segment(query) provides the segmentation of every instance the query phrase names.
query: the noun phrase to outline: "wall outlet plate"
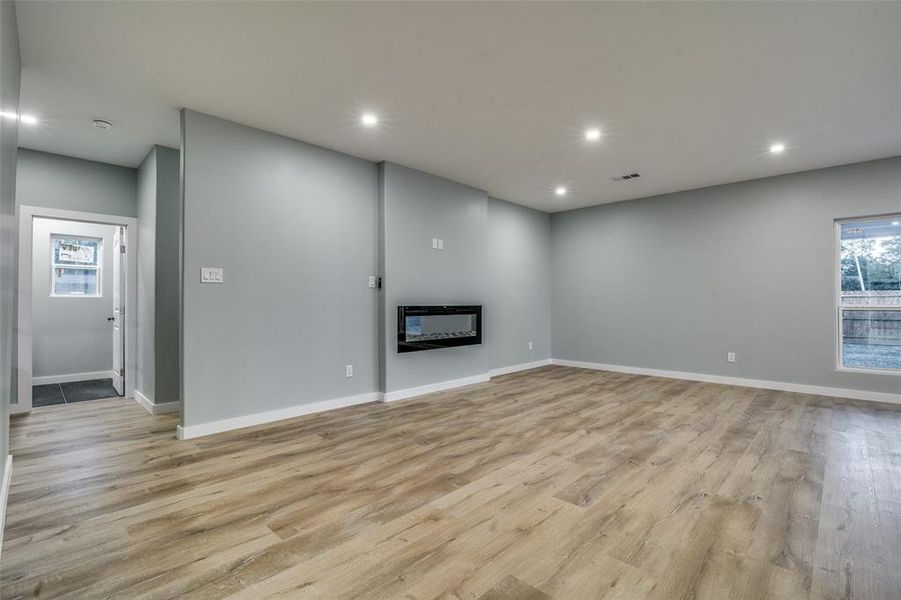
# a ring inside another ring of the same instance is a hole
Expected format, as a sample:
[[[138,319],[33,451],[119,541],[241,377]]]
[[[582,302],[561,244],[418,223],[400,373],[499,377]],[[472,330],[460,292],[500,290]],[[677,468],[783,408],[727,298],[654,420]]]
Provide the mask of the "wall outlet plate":
[[[533,350],[533,343],[534,342],[530,341],[528,343],[528,348],[529,350]]]
[[[437,238],[433,238],[432,241],[432,248],[434,249],[438,249],[438,240]]]
[[[211,267],[201,267],[201,283],[223,283],[224,279],[224,272],[223,268]]]
[[[727,362],[731,363],[735,363],[736,361],[736,353],[732,352],[728,352],[727,355]]]
[[[349,378],[353,376],[353,365],[346,365],[345,368],[345,376]]]
[[[442,239],[438,239],[438,248],[439,250],[443,250],[444,248],[444,240]]]

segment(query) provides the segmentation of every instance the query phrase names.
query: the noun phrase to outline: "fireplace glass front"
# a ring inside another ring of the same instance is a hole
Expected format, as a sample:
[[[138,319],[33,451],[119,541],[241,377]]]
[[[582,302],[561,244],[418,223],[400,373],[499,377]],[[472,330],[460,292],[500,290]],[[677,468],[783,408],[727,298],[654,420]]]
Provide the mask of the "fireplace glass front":
[[[482,336],[481,329],[481,305],[451,306],[398,306],[398,352],[410,352],[440,348],[480,344]]]

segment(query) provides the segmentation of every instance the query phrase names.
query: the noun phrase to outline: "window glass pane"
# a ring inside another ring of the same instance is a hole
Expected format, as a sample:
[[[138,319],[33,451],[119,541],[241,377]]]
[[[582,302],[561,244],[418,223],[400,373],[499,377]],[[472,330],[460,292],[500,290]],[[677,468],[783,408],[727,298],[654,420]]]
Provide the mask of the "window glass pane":
[[[69,238],[61,236],[54,236],[52,239],[53,256],[54,264],[67,265],[90,265],[97,266],[99,258],[100,239],[82,238]]]
[[[901,310],[848,310],[842,309],[842,362],[845,367],[901,370]]]
[[[882,295],[874,292],[886,292],[887,300],[866,303],[886,304],[901,304],[901,223],[901,216],[897,217],[869,221],[842,223],[841,228],[841,286],[843,299],[876,298]],[[854,304],[861,303],[855,299]]]
[[[876,369],[901,370],[901,215],[893,217],[842,223],[840,248],[842,364],[846,367]],[[857,307],[869,307],[869,310],[853,309]]]
[[[99,271],[96,269],[86,268],[54,267],[52,271],[52,295],[92,296],[99,296]]]

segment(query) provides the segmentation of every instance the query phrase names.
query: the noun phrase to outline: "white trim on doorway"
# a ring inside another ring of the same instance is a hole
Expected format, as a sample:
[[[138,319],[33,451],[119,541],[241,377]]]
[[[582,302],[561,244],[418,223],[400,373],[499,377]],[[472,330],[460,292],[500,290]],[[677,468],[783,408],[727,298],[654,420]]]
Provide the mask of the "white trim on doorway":
[[[134,374],[136,370],[136,333],[135,318],[137,303],[137,218],[24,205],[19,207],[18,278],[18,312],[17,329],[18,389],[17,402],[11,405],[11,414],[31,411],[32,402],[33,369],[32,286],[32,260],[33,221],[37,218],[54,219],[121,226],[126,227],[126,281],[125,312],[126,318],[125,345],[126,397],[134,397]]]

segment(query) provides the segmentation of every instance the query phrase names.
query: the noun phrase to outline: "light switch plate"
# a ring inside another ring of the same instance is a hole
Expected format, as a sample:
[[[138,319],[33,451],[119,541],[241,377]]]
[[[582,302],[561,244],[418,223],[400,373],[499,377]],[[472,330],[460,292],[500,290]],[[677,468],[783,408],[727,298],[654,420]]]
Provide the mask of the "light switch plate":
[[[442,239],[438,239],[438,248],[439,250],[443,250],[444,248],[444,240]]]
[[[433,249],[437,249],[438,247],[438,240],[437,238],[433,238],[432,241],[432,247]]]
[[[376,281],[376,277],[374,276],[369,276],[368,281],[368,287],[371,288],[375,288],[377,284]]]
[[[209,267],[201,267],[201,283],[223,283],[224,279],[224,272],[223,268]]]

